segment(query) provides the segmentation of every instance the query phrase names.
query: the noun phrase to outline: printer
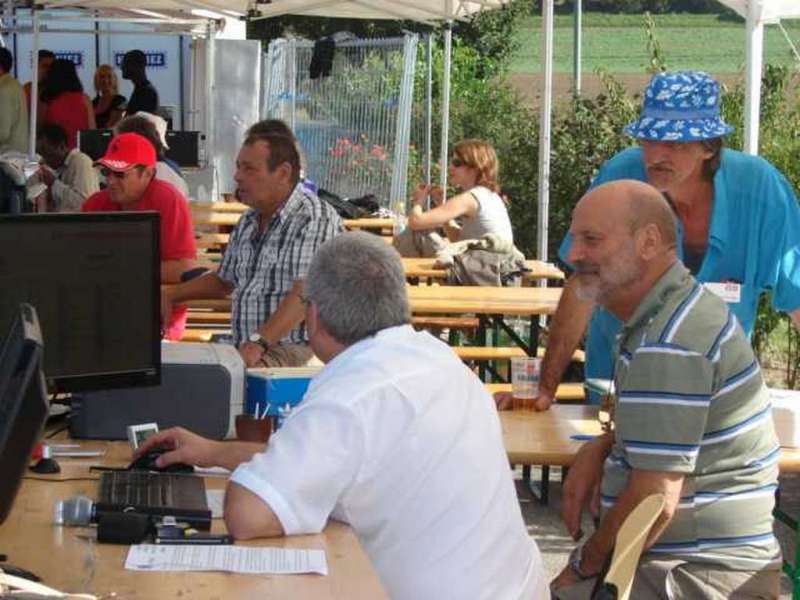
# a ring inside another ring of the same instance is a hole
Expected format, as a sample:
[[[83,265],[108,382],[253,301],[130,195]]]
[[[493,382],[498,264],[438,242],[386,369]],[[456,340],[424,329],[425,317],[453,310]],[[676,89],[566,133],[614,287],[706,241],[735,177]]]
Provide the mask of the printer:
[[[235,417],[243,412],[245,388],[245,365],[236,347],[224,344],[173,343],[165,342],[161,345],[162,353],[161,385],[152,387],[139,387],[73,394],[69,429],[74,438],[126,440],[128,425],[156,422],[161,430],[174,426],[182,426],[204,436],[216,439],[235,436]]]

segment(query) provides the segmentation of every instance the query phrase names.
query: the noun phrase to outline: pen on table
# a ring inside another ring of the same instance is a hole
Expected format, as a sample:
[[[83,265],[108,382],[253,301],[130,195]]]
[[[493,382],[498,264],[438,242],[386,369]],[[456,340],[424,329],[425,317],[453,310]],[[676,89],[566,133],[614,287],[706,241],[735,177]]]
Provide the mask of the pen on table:
[[[597,436],[594,435],[582,434],[575,434],[570,436],[572,440],[579,441],[588,441],[593,439]]]
[[[156,537],[154,543],[164,545],[231,545],[234,541],[231,535],[224,534],[218,535],[200,535],[174,538],[170,537]]]

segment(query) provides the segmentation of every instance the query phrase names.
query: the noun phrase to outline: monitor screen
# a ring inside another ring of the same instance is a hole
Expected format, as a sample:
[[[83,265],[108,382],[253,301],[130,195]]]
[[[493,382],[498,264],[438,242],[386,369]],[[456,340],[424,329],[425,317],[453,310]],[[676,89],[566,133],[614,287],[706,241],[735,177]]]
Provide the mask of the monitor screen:
[[[205,139],[198,131],[176,131],[168,130],[165,135],[168,147],[165,153],[166,157],[174,161],[181,167],[196,168],[201,166],[200,163],[201,145]]]
[[[30,305],[17,305],[10,327],[4,331],[5,337],[0,346],[0,483],[0,523],[4,522],[10,510],[24,472],[30,460],[32,450],[48,414],[48,403],[45,382],[41,369],[42,339],[36,312]]]
[[[201,166],[200,158],[203,151],[203,145],[205,138],[199,131],[183,131],[167,130],[165,136],[168,147],[165,152],[166,157],[172,160],[181,167],[190,168],[197,168]],[[104,155],[113,136],[113,129],[97,129],[95,130],[83,130],[78,132],[78,146],[81,152],[85,153],[93,160],[98,160]]]
[[[94,129],[92,130],[82,130],[78,132],[78,147],[80,151],[87,155],[94,161],[99,159],[104,155],[113,136],[113,129]]]
[[[64,214],[60,213],[0,216],[0,306],[0,331],[9,326],[22,302],[30,303],[37,310],[46,347],[43,369],[54,391],[76,391],[159,384],[160,378],[160,286],[159,215],[154,212]]]

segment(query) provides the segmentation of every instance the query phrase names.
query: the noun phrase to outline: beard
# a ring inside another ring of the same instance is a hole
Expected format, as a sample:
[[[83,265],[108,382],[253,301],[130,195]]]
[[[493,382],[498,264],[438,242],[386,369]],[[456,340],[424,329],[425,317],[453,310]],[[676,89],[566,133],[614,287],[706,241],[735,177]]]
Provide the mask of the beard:
[[[581,300],[595,302],[603,306],[614,293],[629,286],[641,278],[644,268],[636,256],[634,243],[632,239],[623,248],[612,261],[605,265],[598,263],[578,260],[574,264],[577,276],[577,282],[576,293]]]

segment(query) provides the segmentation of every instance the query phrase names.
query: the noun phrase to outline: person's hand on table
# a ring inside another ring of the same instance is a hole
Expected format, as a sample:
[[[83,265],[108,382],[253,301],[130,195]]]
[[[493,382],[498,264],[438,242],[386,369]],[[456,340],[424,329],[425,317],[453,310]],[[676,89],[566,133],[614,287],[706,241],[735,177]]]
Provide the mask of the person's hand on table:
[[[515,402],[512,392],[505,392],[501,391],[494,394],[494,399],[498,410],[507,410],[523,408],[528,408],[532,405],[533,409],[537,411],[544,411],[549,409],[554,400],[553,396],[545,392],[539,392],[532,402],[528,401],[526,406],[518,406],[519,401]]]
[[[263,367],[264,365],[262,361],[265,350],[261,345],[249,341],[247,342],[243,342],[239,347],[239,352],[245,364],[248,368],[259,367]]]
[[[604,462],[608,453],[609,439],[605,436],[600,436],[583,444],[570,467],[568,475],[563,485],[561,509],[561,517],[570,535],[577,541],[582,537],[581,520],[583,509],[588,507],[591,515],[595,517],[599,517],[601,495],[600,490]]]
[[[204,467],[218,466],[215,457],[219,455],[218,448],[220,443],[203,437],[180,427],[175,427],[149,436],[134,452],[134,460],[156,447],[161,447],[167,449],[156,461],[156,465],[160,468],[175,463],[182,463]]]

